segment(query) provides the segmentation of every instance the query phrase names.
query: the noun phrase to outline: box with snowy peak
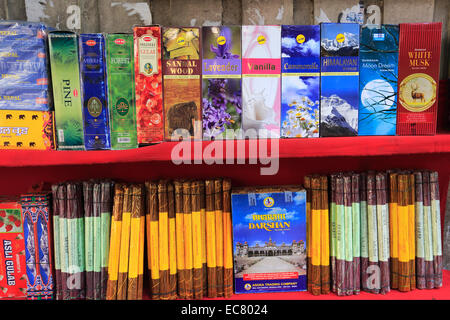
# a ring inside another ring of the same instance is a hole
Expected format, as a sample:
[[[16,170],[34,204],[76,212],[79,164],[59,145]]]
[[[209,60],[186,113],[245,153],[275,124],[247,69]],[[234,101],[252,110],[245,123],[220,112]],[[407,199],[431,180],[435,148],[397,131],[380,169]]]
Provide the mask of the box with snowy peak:
[[[161,27],[156,25],[151,26],[142,26],[133,28],[134,38],[135,78],[137,129],[138,144],[146,144],[162,142],[164,137],[164,131],[162,91],[162,76],[161,53]]]
[[[162,35],[163,57],[163,72],[164,88],[163,93],[165,124],[165,140],[170,141],[184,139],[189,139],[202,140],[202,131],[201,120],[202,116],[201,63],[201,35],[200,28],[192,27],[185,28],[179,27],[164,27]]]
[[[82,34],[79,36],[80,62],[84,115],[84,138],[86,150],[107,150],[111,148],[110,139],[109,116],[107,98],[106,66],[105,55],[105,42],[103,34],[97,34]]]
[[[232,210],[235,286],[235,293],[283,292],[288,291],[306,291],[306,191],[299,186],[281,186],[279,187],[252,187],[234,188],[232,192]]]
[[[51,232],[52,228],[49,217],[50,213],[50,204],[49,206],[50,194],[43,192],[31,193],[21,195],[20,202],[22,207],[22,211],[24,230],[25,252],[27,277],[27,295],[29,300],[47,300],[53,298],[54,280],[52,272],[53,268],[52,257],[53,253],[51,239]]]
[[[281,66],[282,77],[281,114],[281,137],[289,138],[294,137],[302,138],[305,137],[318,137],[319,133],[320,65],[320,25],[283,25],[281,28],[281,53],[282,57]]]
[[[203,140],[220,139],[226,139],[241,138],[241,115],[242,111],[241,92],[241,26],[218,26],[216,27],[202,27],[202,34],[203,46],[202,62],[203,120]]]
[[[353,23],[321,23],[321,94],[320,117],[320,136],[324,137],[337,136],[356,136],[358,131],[359,86],[359,64],[358,60],[359,50],[359,45],[360,25]]]
[[[0,200],[0,286],[0,299],[25,299],[27,296],[27,280],[26,271],[25,248],[22,211],[19,199],[13,198],[1,197]]]
[[[399,49],[398,84],[397,135],[432,135],[436,134],[438,103],[438,89],[440,65],[442,27],[442,23],[426,23],[400,24]]]
[[[262,138],[279,138],[280,134],[280,129],[281,75],[281,26],[242,26],[242,91],[243,107],[242,126],[244,133],[248,136],[255,133]]]
[[[361,29],[360,50],[360,97],[359,114],[358,135],[395,135],[396,127],[397,105],[398,58],[398,45],[399,29],[398,25],[366,25]]]

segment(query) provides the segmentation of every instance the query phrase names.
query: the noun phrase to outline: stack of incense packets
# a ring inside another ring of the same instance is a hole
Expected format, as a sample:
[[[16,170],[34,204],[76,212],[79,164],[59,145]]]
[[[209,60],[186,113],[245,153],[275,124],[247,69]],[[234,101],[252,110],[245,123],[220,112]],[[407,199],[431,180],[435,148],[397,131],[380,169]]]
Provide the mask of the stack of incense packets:
[[[139,184],[116,184],[115,188],[113,217],[111,223],[111,230],[109,264],[106,300],[142,300],[143,280],[144,252],[144,222],[143,187]]]
[[[307,219],[308,223],[307,234],[307,240],[310,241],[310,250],[307,251],[308,267],[308,276],[307,280],[308,286],[308,291],[315,295],[328,294],[331,288],[330,275],[330,249],[329,226],[328,182],[327,176],[322,176],[314,175],[305,177],[304,182],[305,187],[310,196],[307,196]]]
[[[231,180],[218,178],[204,181],[198,180],[176,180],[172,182],[165,180],[161,180],[157,182],[146,182],[147,218],[147,242],[148,262],[150,278],[151,298],[155,300],[186,299],[201,299],[205,297],[230,297],[233,292],[233,258],[231,212]]]

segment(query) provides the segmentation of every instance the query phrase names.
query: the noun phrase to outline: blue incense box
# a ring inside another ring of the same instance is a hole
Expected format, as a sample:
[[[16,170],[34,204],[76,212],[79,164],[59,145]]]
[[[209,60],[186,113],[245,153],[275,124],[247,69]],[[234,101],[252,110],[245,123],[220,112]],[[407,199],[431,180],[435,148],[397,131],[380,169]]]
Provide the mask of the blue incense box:
[[[109,117],[107,101],[107,89],[105,55],[105,42],[103,34],[81,34],[79,38],[81,84],[83,96],[84,133],[86,150],[103,150],[111,148],[110,139],[110,132]]]
[[[399,25],[367,25],[362,28],[360,40],[360,94],[359,117],[358,135],[395,135],[396,131],[397,105],[398,58],[399,40]]]

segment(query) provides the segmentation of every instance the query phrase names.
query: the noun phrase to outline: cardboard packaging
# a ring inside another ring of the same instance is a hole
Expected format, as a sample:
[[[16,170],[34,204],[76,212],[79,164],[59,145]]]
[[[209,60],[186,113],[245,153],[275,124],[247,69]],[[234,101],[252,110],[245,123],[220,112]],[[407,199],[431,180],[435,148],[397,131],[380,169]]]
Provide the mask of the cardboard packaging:
[[[9,198],[1,197],[0,200],[0,286],[0,299],[25,299],[27,296],[27,282],[25,256],[25,245],[23,231],[23,221],[21,207],[18,198]]]
[[[49,111],[51,106],[51,99],[48,84],[49,86],[47,43],[47,28],[44,24],[32,22],[8,21],[0,21],[0,109],[9,110],[20,110]]]
[[[135,87],[134,89],[135,80],[134,73],[133,34],[118,34],[109,34],[106,36],[107,56],[108,94],[110,118],[111,142],[112,149],[117,150],[137,148],[136,112],[135,99]]]
[[[51,150],[55,149],[53,112],[33,111],[0,110],[0,149],[11,149],[34,150]]]
[[[359,64],[358,60],[359,50],[360,25],[353,23],[321,23],[321,91],[320,120],[320,136],[324,137],[339,136],[356,136],[358,131],[359,87]]]
[[[272,292],[305,291],[307,282],[306,273],[306,191],[298,186],[283,186],[281,187],[271,187],[237,188],[232,190],[232,210],[234,253],[235,287],[235,293],[249,293]]]
[[[397,135],[434,135],[436,131],[438,100],[438,90],[440,63],[441,43],[441,35],[442,23],[417,23],[415,24],[400,24],[399,58],[398,75],[398,101],[397,124]]]
[[[202,136],[201,124],[202,108],[201,67],[201,39],[200,28],[191,27],[187,28],[178,27],[164,27],[162,36],[163,54],[164,107],[165,121],[165,140],[170,141],[177,141],[181,138],[186,139],[190,139],[201,140]]]
[[[241,134],[242,97],[241,78],[242,69],[241,62],[241,26],[220,26],[215,27],[202,27],[203,51],[202,58],[202,83],[203,99],[202,118],[203,140],[224,139],[232,139],[239,138]]]
[[[320,71],[320,25],[309,25],[301,26],[283,25],[281,28],[281,49],[282,53],[281,69],[282,73],[281,116],[281,137],[290,138],[319,137]]]
[[[148,26],[136,27],[133,29],[134,33],[134,56],[136,87],[136,99],[137,129],[138,143],[142,145],[162,142],[164,139],[164,123],[162,93],[162,76],[161,53],[161,26]]]
[[[82,88],[84,115],[84,138],[86,150],[105,150],[110,149],[110,137],[109,116],[107,98],[107,88],[105,50],[105,42],[103,34],[81,34],[79,37],[81,80]]]
[[[280,132],[281,74],[281,26],[242,26],[242,69],[243,85],[242,83],[243,110],[242,125],[245,135],[255,134],[261,138],[279,138]]]
[[[49,216],[50,212],[49,199],[49,194],[45,193],[30,193],[21,196],[22,213],[23,217],[27,277],[27,295],[29,300],[47,300],[53,298],[54,285],[52,256],[53,252],[51,240],[51,232],[52,228]]]
[[[359,114],[358,135],[395,135],[396,128],[397,108],[398,55],[399,31],[398,25],[366,25],[361,29],[360,48],[360,95]]]
[[[57,136],[58,150],[84,150],[83,115],[83,111],[81,99],[78,42],[77,34],[72,32],[64,31],[51,31],[48,36],[51,67],[51,71],[55,112],[55,124]]]

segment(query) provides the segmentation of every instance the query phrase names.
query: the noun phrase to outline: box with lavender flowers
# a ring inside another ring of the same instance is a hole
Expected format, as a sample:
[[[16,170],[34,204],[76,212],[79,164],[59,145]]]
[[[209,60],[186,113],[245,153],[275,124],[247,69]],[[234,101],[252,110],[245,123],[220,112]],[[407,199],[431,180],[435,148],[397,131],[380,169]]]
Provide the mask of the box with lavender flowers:
[[[202,72],[203,112],[202,113],[203,140],[224,139],[232,139],[241,137],[241,116],[242,112],[241,95],[241,26],[223,26],[217,27],[202,27],[203,49]]]
[[[281,120],[281,136],[285,138],[291,138],[318,137],[319,135],[320,63],[320,25],[283,25],[281,31],[282,71]]]

